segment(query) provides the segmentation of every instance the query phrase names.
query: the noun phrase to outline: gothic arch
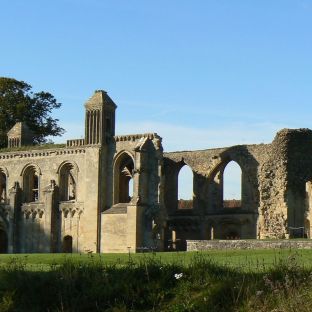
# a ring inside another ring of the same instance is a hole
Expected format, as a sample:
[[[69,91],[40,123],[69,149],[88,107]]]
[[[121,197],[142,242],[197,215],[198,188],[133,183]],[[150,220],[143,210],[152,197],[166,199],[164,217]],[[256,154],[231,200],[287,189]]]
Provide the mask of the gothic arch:
[[[220,161],[209,171],[208,176],[209,179],[213,179],[216,175],[218,172],[223,171],[228,164],[232,161],[233,161],[239,165],[241,169],[241,170],[243,174],[244,168],[244,164],[242,164],[240,160],[235,157],[230,157],[228,156]]]
[[[42,174],[41,169],[37,164],[31,163],[29,163],[25,165],[22,170],[20,174],[20,176],[24,176],[26,169],[27,171],[29,167],[31,167],[35,168],[35,169],[38,174],[39,175],[41,176]]]
[[[183,160],[181,163],[180,168],[178,168],[177,175],[177,193],[178,209],[189,209],[193,208],[194,188],[194,172],[191,166],[188,164]],[[187,188],[187,193],[191,190],[191,194],[188,194],[188,198],[182,198],[181,189],[186,187],[185,186],[189,183],[190,184]],[[191,178],[187,176],[191,174]],[[188,178],[188,181],[183,180]]]
[[[118,160],[119,162],[120,158],[121,157],[125,154],[126,154],[130,157],[132,158],[133,162],[135,162],[134,160],[134,156],[130,151],[124,150],[122,150],[118,152],[115,156],[113,162],[113,164],[114,168]]]
[[[135,163],[132,154],[125,150],[118,153],[115,158],[113,167],[114,191],[113,193],[114,197],[114,204],[121,203],[128,203],[131,199],[129,195],[129,187],[130,181],[133,177],[134,165]]]
[[[76,162],[75,161],[71,161],[65,160],[67,161],[63,161],[59,166],[56,172],[58,175],[62,167],[68,164],[72,165],[75,171],[76,172],[78,173],[79,172],[79,168]]]
[[[25,166],[24,165],[23,171],[22,169],[21,175],[23,178],[23,182],[22,187],[24,194],[24,201],[27,202],[34,202],[39,201],[40,193],[40,182],[41,170],[39,166],[35,164],[29,164]]]
[[[214,167],[210,172],[209,176],[208,174],[209,188],[212,189],[210,196],[215,193],[217,197],[213,199],[214,203],[212,204],[214,208],[219,207],[223,208],[224,194],[224,174],[225,170],[229,163],[233,162],[239,166],[241,173],[240,182],[239,180],[240,186],[240,199],[238,202],[243,199],[243,191],[244,193],[243,186],[244,188],[243,178],[247,181],[248,177],[240,161],[235,158],[227,157],[221,161],[217,164]]]
[[[77,189],[78,175],[79,169],[76,163],[74,162],[64,161],[59,167],[57,171],[58,175],[58,183],[59,187],[60,199],[62,201],[68,201],[77,200]]]
[[[238,203],[241,201],[242,195],[242,171],[241,167],[238,163],[234,161],[229,161],[223,170],[223,184],[223,201],[228,200],[235,201],[237,206],[241,205]],[[234,206],[230,205],[229,208]]]

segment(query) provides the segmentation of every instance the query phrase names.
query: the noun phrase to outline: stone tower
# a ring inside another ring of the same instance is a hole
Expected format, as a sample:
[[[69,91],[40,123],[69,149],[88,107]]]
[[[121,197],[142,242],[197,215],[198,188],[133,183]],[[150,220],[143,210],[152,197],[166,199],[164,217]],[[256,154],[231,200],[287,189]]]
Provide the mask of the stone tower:
[[[109,143],[115,134],[115,111],[117,107],[113,100],[109,97],[105,91],[101,90],[96,90],[92,97],[86,102],[85,106],[86,110],[85,121],[85,144],[90,145],[104,145]]]
[[[7,134],[8,138],[8,148],[25,146],[26,145],[32,145],[33,143],[33,133],[28,127],[25,122],[17,122],[8,132]]]

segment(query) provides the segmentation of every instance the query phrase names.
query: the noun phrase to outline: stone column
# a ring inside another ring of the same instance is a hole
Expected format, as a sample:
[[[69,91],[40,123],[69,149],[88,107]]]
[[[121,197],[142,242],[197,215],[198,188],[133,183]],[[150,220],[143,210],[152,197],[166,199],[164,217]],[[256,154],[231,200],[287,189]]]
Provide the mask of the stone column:
[[[133,195],[132,202],[135,203],[139,200],[139,196],[140,196],[139,192],[141,168],[141,157],[140,153],[136,151],[135,154],[134,164],[133,181]]]
[[[50,185],[45,188],[44,191],[44,202],[45,206],[43,228],[44,226],[44,236],[43,240],[44,252],[50,252],[55,251],[55,247],[57,242],[57,237],[55,237],[57,233],[58,232],[54,230],[56,229],[52,229],[52,223],[53,213],[56,208],[55,205],[55,181],[51,179],[50,184]],[[57,224],[53,224],[54,227]]]
[[[10,223],[10,235],[9,240],[11,240],[12,250],[15,254],[16,253],[20,252],[21,246],[21,232],[22,226],[21,203],[21,190],[18,182],[15,182],[14,185],[9,191],[10,206],[12,210],[12,223]]]

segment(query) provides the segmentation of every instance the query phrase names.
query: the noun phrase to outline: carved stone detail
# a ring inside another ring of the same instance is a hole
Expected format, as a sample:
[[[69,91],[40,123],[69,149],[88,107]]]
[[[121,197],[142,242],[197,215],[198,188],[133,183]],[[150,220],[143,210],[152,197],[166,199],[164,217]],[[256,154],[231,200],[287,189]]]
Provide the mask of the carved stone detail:
[[[62,213],[65,218],[69,217],[73,218],[76,215],[78,217],[82,214],[84,209],[84,205],[83,202],[72,202],[69,201],[65,202],[60,202],[59,209]]]

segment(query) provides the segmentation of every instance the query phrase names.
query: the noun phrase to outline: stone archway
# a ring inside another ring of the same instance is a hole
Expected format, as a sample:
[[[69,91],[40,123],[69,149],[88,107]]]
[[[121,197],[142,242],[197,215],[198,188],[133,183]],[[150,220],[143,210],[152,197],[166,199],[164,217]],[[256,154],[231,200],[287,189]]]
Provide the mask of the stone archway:
[[[123,203],[129,203],[131,199],[132,192],[130,189],[131,186],[133,190],[133,184],[130,182],[133,178],[134,162],[132,156],[126,152],[122,152],[118,157],[114,165],[114,204]]]
[[[73,249],[72,244],[73,244],[73,240],[72,236],[68,235],[63,238],[63,253],[72,253]]]
[[[59,186],[60,200],[63,201],[72,201],[76,200],[77,191],[77,187],[76,183],[78,170],[77,171],[77,166],[69,162],[66,162],[60,167],[59,172]]]
[[[41,172],[40,168],[36,165],[27,165],[23,170],[21,175],[23,176],[23,184],[24,200],[26,203],[39,201],[40,193],[40,178]]]
[[[186,164],[180,168],[180,169],[178,173],[177,186],[178,190],[177,205],[177,209],[193,209],[194,186],[194,174],[191,168],[191,167]]]

